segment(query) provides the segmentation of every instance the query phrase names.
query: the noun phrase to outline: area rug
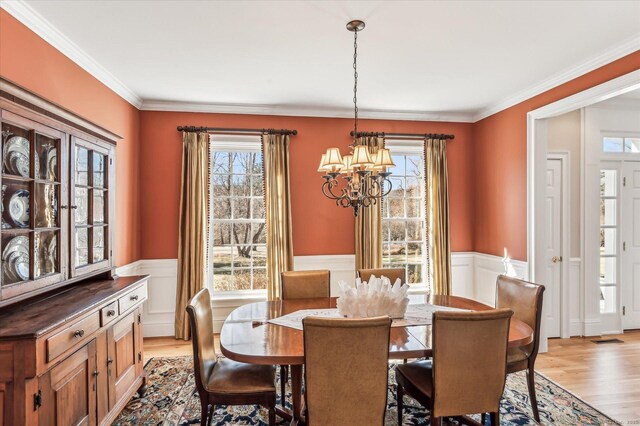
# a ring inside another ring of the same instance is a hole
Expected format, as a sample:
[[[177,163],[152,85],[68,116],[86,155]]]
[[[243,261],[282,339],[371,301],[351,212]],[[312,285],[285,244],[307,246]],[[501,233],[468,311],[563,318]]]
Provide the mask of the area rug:
[[[148,389],[143,397],[134,396],[114,422],[114,426],[135,425],[153,426],[158,425],[174,426],[200,424],[200,407],[193,375],[192,359],[189,355],[184,357],[151,358],[144,368],[148,374]],[[568,391],[537,372],[536,377],[536,386],[542,425],[616,425],[620,424],[597,410]],[[501,425],[536,425],[531,412],[525,376],[521,372],[508,376],[507,382],[500,409],[501,417]],[[267,409],[255,406],[221,406],[216,408],[211,425],[267,425]],[[405,403],[403,425],[429,425],[429,413],[410,397],[405,397]],[[389,370],[388,404],[385,426],[397,426],[397,406],[395,402],[395,369],[392,363]],[[290,397],[286,397],[286,405],[290,407]]]

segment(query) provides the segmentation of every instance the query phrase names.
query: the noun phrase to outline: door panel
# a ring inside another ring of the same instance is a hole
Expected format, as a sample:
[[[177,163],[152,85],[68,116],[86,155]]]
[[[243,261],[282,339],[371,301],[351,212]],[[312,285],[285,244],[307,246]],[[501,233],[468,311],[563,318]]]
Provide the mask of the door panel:
[[[137,320],[136,310],[112,326],[109,330],[109,358],[110,362],[109,373],[109,394],[110,408],[112,408],[116,401],[120,399],[136,379],[137,375],[137,344],[138,335],[136,322]]]
[[[622,168],[623,184],[622,190],[621,227],[622,250],[620,283],[622,295],[623,317],[622,315],[623,329],[640,329],[640,162],[623,162]]]
[[[543,306],[544,318],[546,323],[547,337],[560,337],[560,293],[562,282],[561,256],[562,252],[561,239],[563,230],[561,229],[562,217],[562,161],[558,159],[548,159],[547,163],[546,192],[546,217],[547,229],[543,232],[547,232],[547,243],[546,252],[547,256],[546,273],[546,288]]]

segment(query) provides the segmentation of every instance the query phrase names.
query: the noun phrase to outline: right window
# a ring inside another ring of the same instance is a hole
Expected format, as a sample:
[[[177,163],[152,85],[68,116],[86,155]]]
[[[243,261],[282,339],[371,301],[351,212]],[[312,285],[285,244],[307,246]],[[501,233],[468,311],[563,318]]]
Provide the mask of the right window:
[[[636,153],[640,153],[640,137],[621,137],[604,136],[603,139],[602,146],[603,152],[608,153],[623,153],[627,154]]]
[[[406,282],[413,286],[427,286],[426,242],[425,235],[425,209],[424,160],[422,145],[408,146],[396,145],[391,141],[387,141],[386,147],[391,149],[395,166],[391,171],[390,180],[392,184],[392,190],[383,201],[382,216],[383,268],[406,268]]]

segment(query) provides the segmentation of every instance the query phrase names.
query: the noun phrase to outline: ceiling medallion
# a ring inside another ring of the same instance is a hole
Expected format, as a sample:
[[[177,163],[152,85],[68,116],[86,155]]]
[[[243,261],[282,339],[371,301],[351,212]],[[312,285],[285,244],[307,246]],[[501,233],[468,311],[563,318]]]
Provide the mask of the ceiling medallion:
[[[322,187],[323,194],[328,198],[335,201],[337,206],[353,208],[354,217],[358,215],[360,209],[374,205],[391,191],[392,185],[388,178],[392,173],[388,170],[396,165],[393,162],[391,153],[387,148],[369,147],[358,142],[358,121],[357,88],[358,79],[357,64],[357,33],[365,28],[365,22],[358,20],[354,20],[346,24],[346,28],[354,33],[354,52],[353,59],[354,81],[353,97],[354,109],[354,120],[353,143],[349,145],[350,151],[349,155],[342,156],[339,148],[330,148],[322,155],[318,172],[323,174],[324,181]],[[341,185],[339,179],[340,175],[345,184]]]

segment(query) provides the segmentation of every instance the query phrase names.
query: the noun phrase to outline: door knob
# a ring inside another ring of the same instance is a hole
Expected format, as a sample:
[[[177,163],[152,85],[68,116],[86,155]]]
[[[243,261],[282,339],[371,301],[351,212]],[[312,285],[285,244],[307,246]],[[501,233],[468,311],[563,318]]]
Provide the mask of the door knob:
[[[553,256],[551,260],[553,263],[557,263],[562,261],[562,257],[560,256]]]

